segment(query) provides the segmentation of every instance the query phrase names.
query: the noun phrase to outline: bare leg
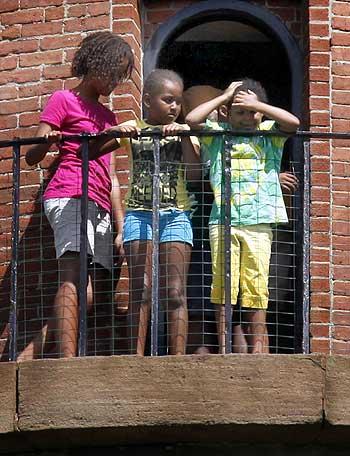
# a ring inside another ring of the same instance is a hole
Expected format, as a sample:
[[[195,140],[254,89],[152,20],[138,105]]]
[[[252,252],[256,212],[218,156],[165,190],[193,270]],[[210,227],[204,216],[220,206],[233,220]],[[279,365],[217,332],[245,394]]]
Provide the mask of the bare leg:
[[[248,353],[248,346],[246,336],[243,332],[242,327],[241,325],[234,325],[233,330],[233,352],[236,353]]]
[[[215,313],[217,329],[218,341],[219,346],[218,353],[221,354],[225,354],[226,352],[226,327],[225,310],[225,306],[223,305],[216,305]]]
[[[145,351],[145,347],[150,310],[151,282],[151,266],[152,244],[150,241],[133,241],[125,244],[124,248],[128,264],[129,278],[129,297],[128,320],[128,329],[131,353],[143,356]]]
[[[167,303],[169,334],[169,353],[172,355],[184,355],[186,352],[188,329],[188,316],[186,292],[187,276],[192,249],[189,244],[180,242],[167,242],[160,245],[160,265],[161,277],[160,290],[162,299],[166,299]]]
[[[256,354],[269,353],[268,340],[268,335],[266,325],[266,310],[262,309],[253,309],[246,312],[246,319],[247,323],[243,326],[245,326],[246,337],[248,342],[248,349],[249,353]]]

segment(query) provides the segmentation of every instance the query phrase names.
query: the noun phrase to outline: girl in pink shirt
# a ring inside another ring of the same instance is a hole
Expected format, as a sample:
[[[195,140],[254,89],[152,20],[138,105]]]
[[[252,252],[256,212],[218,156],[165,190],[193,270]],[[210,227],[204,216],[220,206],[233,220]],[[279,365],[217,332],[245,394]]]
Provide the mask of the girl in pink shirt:
[[[57,91],[51,97],[41,115],[37,135],[46,137],[49,142],[32,147],[26,154],[26,161],[30,166],[42,161],[53,143],[58,143],[59,151],[59,162],[57,170],[48,185],[43,197],[45,212],[53,229],[59,270],[59,286],[54,303],[54,316],[42,333],[55,338],[58,355],[62,357],[76,356],[77,348],[78,318],[78,304],[80,231],[81,161],[79,154],[81,143],[73,140],[60,143],[61,136],[84,133],[99,133],[117,124],[116,118],[112,111],[99,102],[100,96],[109,96],[117,85],[130,77],[133,68],[134,60],[131,48],[123,39],[111,32],[98,32],[89,35],[82,42],[74,57],[72,64],[72,75],[82,79],[74,89]],[[88,254],[92,263],[98,264],[107,270],[112,268],[112,239],[111,216],[112,211],[117,225],[116,249],[122,249],[122,234],[123,220],[119,184],[115,173],[114,154],[108,153],[89,162],[88,215]],[[93,306],[93,290],[97,292],[90,276],[88,288],[88,309]],[[35,355],[35,345],[33,341],[21,355],[19,360]],[[91,146],[98,148],[100,139],[96,139]],[[94,277],[98,283],[100,275],[95,273]]]

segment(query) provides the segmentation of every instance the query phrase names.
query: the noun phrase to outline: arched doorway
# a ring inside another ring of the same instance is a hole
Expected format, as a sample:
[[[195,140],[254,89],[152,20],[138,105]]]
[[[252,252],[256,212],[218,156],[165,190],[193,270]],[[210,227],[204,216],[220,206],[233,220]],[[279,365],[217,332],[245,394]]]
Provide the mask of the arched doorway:
[[[285,108],[300,116],[302,104],[302,59],[298,45],[282,21],[270,13],[267,9],[241,1],[230,1],[220,0],[215,2],[205,1],[185,8],[159,27],[147,45],[144,56],[144,77],[155,67],[175,69],[184,78],[185,88],[199,84],[209,84],[224,89],[231,81],[240,77],[247,76],[260,81],[266,89],[271,103]],[[294,209],[291,222],[288,227],[275,230],[275,254],[272,259],[270,322],[273,334],[270,338],[271,351],[279,353],[301,352],[302,326],[301,304],[302,290],[295,285],[300,282],[302,270],[301,234],[303,229],[300,198],[296,197],[293,204],[300,209]],[[208,271],[206,267],[208,260],[203,253],[208,247],[203,240],[203,228],[207,222],[209,203],[205,200],[203,187],[197,191],[197,198],[202,202],[201,223],[196,227],[201,237],[196,247],[201,256],[197,259],[204,277],[201,283],[195,282],[196,291],[200,285],[205,290],[203,300],[208,300]],[[303,162],[303,150],[295,141],[290,141],[285,152],[285,168],[290,168],[290,163],[294,164],[300,179]],[[201,312],[203,320],[207,319],[205,312]],[[200,275],[197,269],[193,276]],[[196,259],[196,248],[193,255]]]

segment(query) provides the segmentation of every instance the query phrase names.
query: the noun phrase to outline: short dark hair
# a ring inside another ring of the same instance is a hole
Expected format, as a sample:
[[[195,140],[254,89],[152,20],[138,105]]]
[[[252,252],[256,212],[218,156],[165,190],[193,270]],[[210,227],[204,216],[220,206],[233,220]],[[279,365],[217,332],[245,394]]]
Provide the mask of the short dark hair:
[[[72,66],[72,75],[80,78],[89,75],[97,77],[105,77],[115,81],[116,83],[126,81],[131,75],[134,64],[134,58],[132,50],[129,44],[118,35],[108,31],[102,31],[93,33],[87,36],[82,42],[73,59]],[[120,67],[125,58],[128,63],[126,69],[122,71]]]
[[[264,103],[268,102],[268,99],[266,91],[260,82],[257,81],[249,78],[242,78],[237,80],[237,81],[241,81],[242,83],[237,89],[234,95],[235,96],[239,91],[243,91],[248,92],[246,91],[250,90],[256,94],[259,100],[260,101]]]
[[[183,80],[179,74],[172,70],[164,69],[154,69],[148,76],[144,82],[144,86],[143,93],[148,93],[152,95],[159,93],[165,81],[170,81],[179,84],[182,88],[184,85]]]

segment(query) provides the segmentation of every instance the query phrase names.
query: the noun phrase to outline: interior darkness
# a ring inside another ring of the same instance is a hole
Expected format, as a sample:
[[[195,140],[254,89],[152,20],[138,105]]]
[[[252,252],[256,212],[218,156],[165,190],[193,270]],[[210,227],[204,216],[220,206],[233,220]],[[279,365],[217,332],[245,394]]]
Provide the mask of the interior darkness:
[[[201,42],[197,41],[189,42],[175,41],[164,46],[159,56],[158,67],[171,69],[179,73],[184,79],[185,89],[193,85],[208,84],[223,89],[227,87],[231,81],[243,77],[249,77],[260,81],[266,90],[271,104],[290,109],[290,92],[291,82],[288,62],[284,49],[275,42]],[[212,353],[216,351],[216,332],[213,308],[210,302],[211,266],[210,251],[208,240],[208,223],[212,198],[209,185],[204,183],[199,187],[191,187],[200,205],[193,218],[194,236],[194,246],[189,274],[188,299],[190,318],[188,353],[194,353],[198,346],[205,345]],[[271,353],[290,353],[294,351],[294,329],[295,319],[294,294],[295,284],[292,278],[295,272],[290,269],[283,283],[276,286],[287,290],[280,293],[275,289],[270,291],[269,313],[268,317]],[[278,243],[275,237],[274,248],[286,252],[286,245],[292,246],[292,234],[282,228],[283,245]],[[286,147],[283,168],[289,168],[288,147]],[[279,259],[273,256],[270,264],[279,264]],[[293,251],[286,253],[292,256]]]
[[[161,51],[157,67],[172,69],[180,74],[184,78],[185,89],[193,85],[208,84],[224,90],[232,81],[242,77],[248,77],[260,81],[266,90],[271,104],[290,109],[290,88],[291,82],[288,62],[284,51],[279,45],[271,42],[256,43],[226,42],[183,42],[179,41],[166,45]]]

